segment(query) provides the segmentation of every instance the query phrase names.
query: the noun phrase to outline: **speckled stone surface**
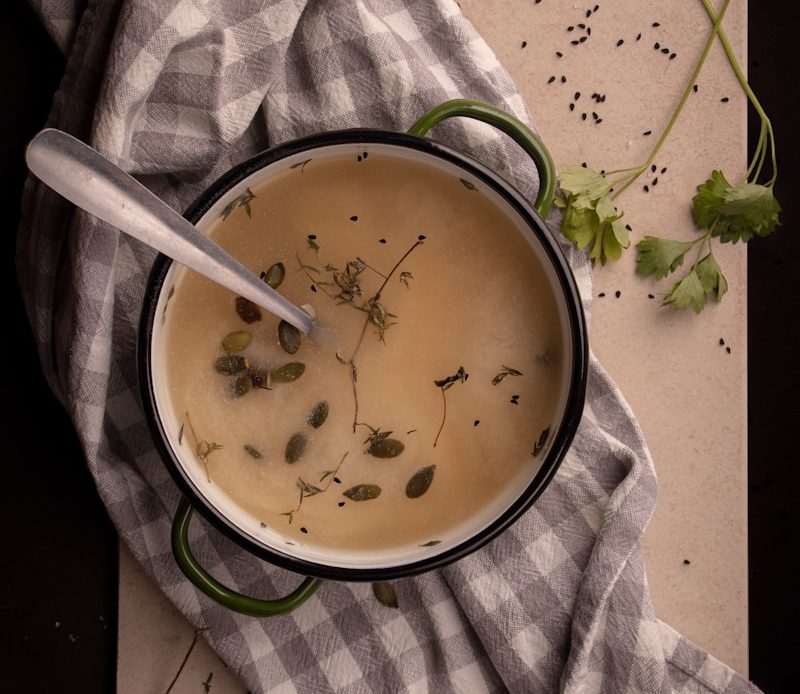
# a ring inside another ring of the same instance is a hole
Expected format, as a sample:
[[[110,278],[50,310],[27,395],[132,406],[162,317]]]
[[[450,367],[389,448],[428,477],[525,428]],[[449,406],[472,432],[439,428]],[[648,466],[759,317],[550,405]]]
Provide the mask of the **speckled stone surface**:
[[[591,327],[591,347],[624,392],[648,439],[659,479],[659,501],[644,540],[648,575],[658,616],[740,672],[747,673],[746,320],[746,256],[744,248],[727,246],[714,251],[730,285],[723,302],[698,315],[659,308],[659,297],[670,288],[667,280],[655,284],[634,274],[635,252],[627,252],[619,263],[597,269]],[[699,0],[608,0],[597,3],[560,0],[460,0],[460,5],[515,80],[558,166],[584,163],[597,170],[635,166],[647,157],[689,78],[710,26]],[[716,167],[737,178],[746,168],[746,103],[719,45],[714,46],[685,111],[656,161],[657,172],[646,175],[619,198],[635,242],[648,233],[686,240],[694,235],[689,203],[695,188]],[[118,691],[125,694],[165,691],[192,641],[193,629],[154,587],[123,548],[120,567]],[[244,691],[200,638],[172,692],[198,692],[211,673],[214,694]],[[742,64],[746,64],[746,1],[733,0],[724,24]],[[592,93],[606,95],[601,104],[591,98]]]

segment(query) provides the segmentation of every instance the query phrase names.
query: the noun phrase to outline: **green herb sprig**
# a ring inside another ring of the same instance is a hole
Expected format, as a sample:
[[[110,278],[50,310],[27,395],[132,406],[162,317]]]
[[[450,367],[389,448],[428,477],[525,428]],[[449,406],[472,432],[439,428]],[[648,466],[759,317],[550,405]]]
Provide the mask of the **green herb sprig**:
[[[731,184],[722,171],[714,170],[708,180],[699,185],[692,201],[694,221],[702,235],[686,242],[648,235],[637,243],[636,273],[659,280],[677,271],[691,250],[697,251],[694,260],[687,273],[672,286],[662,299],[662,305],[701,312],[711,298],[719,302],[729,286],[713,254],[712,238],[724,243],[747,242],[755,237],[767,237],[778,227],[780,208],[773,191],[777,176],[774,132],[770,120],[748,84],[722,25],[730,0],[725,0],[718,15],[708,0],[701,0],[713,26],[696,66],[668,123],[646,160],[640,166],[599,173],[581,167],[565,166],[560,176],[561,189],[554,202],[563,210],[562,233],[580,249],[588,248],[593,264],[617,260],[630,244],[627,227],[621,222],[623,214],[615,203],[618,197],[652,165],[687,102],[715,39],[719,39],[739,83],[761,120],[760,136],[743,181]],[[769,154],[772,174],[765,184],[758,183]]]

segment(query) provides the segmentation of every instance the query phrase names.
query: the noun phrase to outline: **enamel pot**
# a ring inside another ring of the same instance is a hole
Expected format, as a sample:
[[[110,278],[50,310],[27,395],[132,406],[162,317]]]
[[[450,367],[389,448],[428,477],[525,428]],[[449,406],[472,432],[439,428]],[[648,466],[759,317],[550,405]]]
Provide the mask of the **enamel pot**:
[[[556,178],[552,160],[538,136],[517,119],[491,105],[469,100],[455,100],[444,103],[423,116],[405,133],[368,129],[355,129],[325,133],[303,138],[274,147],[233,168],[206,190],[185,214],[202,231],[207,230],[220,211],[269,176],[330,152],[355,155],[365,151],[402,151],[403,156],[451,170],[463,180],[475,180],[514,218],[538,256],[557,301],[564,356],[563,383],[556,418],[539,445],[540,466],[508,502],[479,521],[470,531],[447,542],[378,560],[341,561],[320,553],[310,553],[265,535],[246,513],[202,484],[195,454],[180,444],[182,429],[170,409],[162,375],[164,360],[164,316],[178,266],[168,258],[159,255],[150,277],[141,321],[138,350],[140,384],[143,403],[157,449],[183,495],[173,521],[172,544],[176,561],[191,582],[218,603],[234,611],[256,616],[279,615],[295,609],[315,591],[322,579],[353,581],[380,581],[418,574],[463,558],[502,533],[536,501],[555,474],[576,432],[583,410],[587,374],[588,352],[586,330],[581,302],[572,273],[557,244],[543,222],[555,194]],[[188,528],[195,509],[215,527],[257,557],[306,577],[291,594],[274,600],[240,595],[211,576],[193,556],[188,540]],[[517,189],[478,161],[454,149],[424,137],[440,120],[456,116],[467,117],[488,123],[512,137],[532,158],[539,173],[540,189],[532,205]]]

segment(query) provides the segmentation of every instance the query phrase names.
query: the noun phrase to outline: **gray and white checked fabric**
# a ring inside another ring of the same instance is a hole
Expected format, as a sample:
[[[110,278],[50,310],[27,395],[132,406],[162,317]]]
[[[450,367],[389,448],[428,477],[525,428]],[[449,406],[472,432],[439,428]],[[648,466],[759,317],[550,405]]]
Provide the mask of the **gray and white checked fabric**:
[[[137,397],[134,349],[143,290],[154,253],[92,218],[74,210],[32,179],[27,184],[17,257],[20,280],[47,378],[74,420],[99,491],[120,534],[145,569],[194,624],[204,628],[211,644],[251,690],[261,692],[726,692],[755,691],[749,683],[654,617],[639,544],[657,497],[653,465],[635,418],[606,372],[592,359],[586,412],[574,444],[556,478],[535,506],[501,538],[449,568],[396,582],[400,609],[387,608],[375,600],[368,585],[327,582],[306,604],[292,614],[264,621],[236,615],[211,603],[184,579],[171,556],[169,533],[178,493],[154,450]],[[426,109],[448,98],[463,96],[490,101],[528,121],[526,110],[514,84],[452,0],[30,0],[68,59],[65,78],[55,98],[50,123],[84,138],[180,210],[230,165],[264,148],[301,135],[356,125],[404,130]],[[227,584],[248,594],[270,596],[294,587],[300,578],[255,559],[196,519],[191,541],[202,563]],[[468,151],[530,191],[535,178],[526,159],[501,136],[475,124],[453,123],[437,128],[434,136]],[[565,247],[589,310],[592,280],[586,258]]]

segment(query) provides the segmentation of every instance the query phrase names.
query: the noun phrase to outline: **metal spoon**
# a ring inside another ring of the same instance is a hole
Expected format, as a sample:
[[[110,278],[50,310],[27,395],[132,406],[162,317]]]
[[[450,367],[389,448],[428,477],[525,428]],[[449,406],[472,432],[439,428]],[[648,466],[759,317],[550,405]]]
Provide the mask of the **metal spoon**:
[[[39,179],[72,203],[241,296],[250,300],[308,334],[314,325],[313,317],[290,302],[257,277],[248,269],[132,177],[83,142],[59,130],[45,129],[36,135],[27,147],[26,160],[29,169]]]

